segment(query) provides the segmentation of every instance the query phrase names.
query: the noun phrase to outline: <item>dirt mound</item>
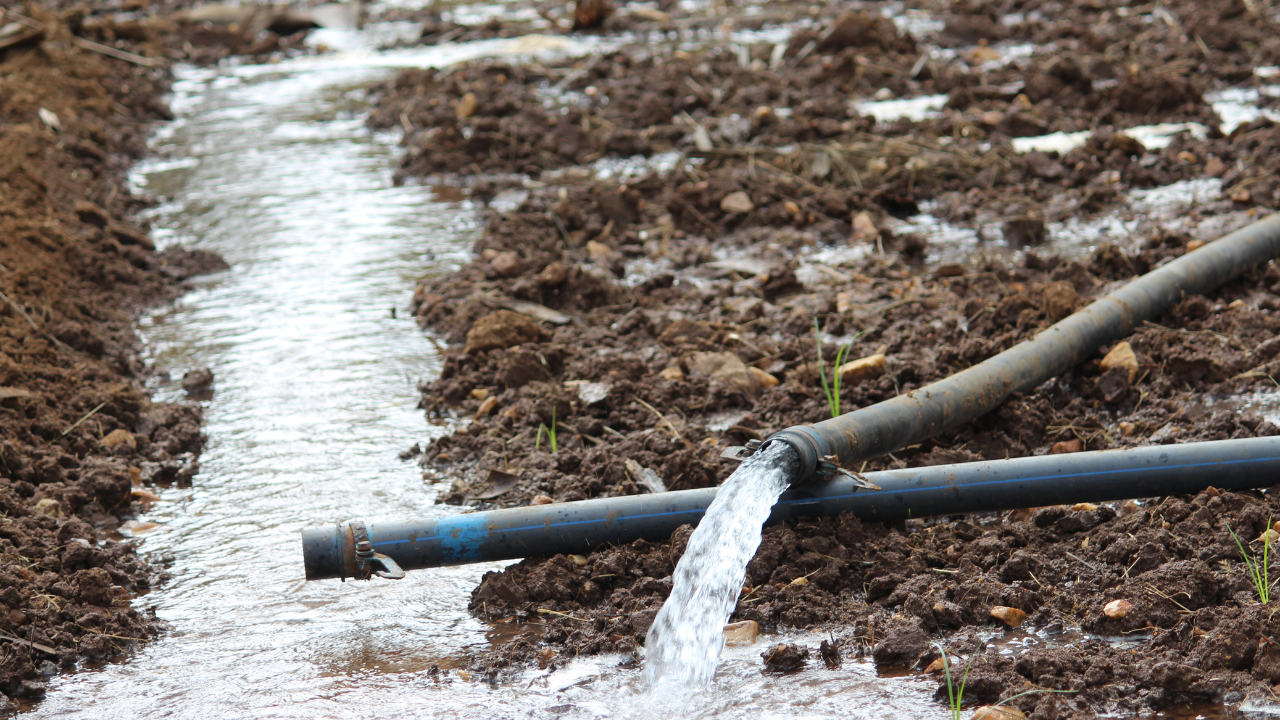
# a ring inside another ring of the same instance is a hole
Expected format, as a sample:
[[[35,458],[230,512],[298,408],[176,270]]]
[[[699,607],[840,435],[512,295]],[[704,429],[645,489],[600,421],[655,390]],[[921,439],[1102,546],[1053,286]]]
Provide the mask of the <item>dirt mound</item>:
[[[50,10],[30,5],[25,10],[40,26],[39,40],[0,50],[0,335],[0,541],[0,689],[6,696],[41,697],[46,677],[84,661],[103,661],[153,637],[162,627],[152,613],[133,609],[130,599],[145,592],[161,573],[139,560],[132,545],[104,538],[131,509],[135,485],[189,481],[202,443],[199,407],[152,405],[144,392],[131,316],[145,306],[175,297],[182,289],[175,280],[218,265],[221,260],[175,248],[156,254],[144,228],[130,219],[142,203],[126,191],[126,166],[143,152],[147,124],[168,116],[158,98],[167,88],[167,74],[89,51],[71,42],[71,28]],[[13,711],[6,699],[1,715]]]

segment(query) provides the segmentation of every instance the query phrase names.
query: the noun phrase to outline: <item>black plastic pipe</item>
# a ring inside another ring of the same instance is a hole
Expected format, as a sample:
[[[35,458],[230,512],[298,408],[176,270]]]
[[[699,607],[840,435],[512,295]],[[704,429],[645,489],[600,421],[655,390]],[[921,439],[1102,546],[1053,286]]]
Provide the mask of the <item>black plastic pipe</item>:
[[[855,480],[847,478],[793,488],[781,497],[767,523],[772,525],[794,517],[832,516],[848,511],[864,521],[885,521],[1042,506],[1195,493],[1209,486],[1236,491],[1280,484],[1280,436],[1033,457],[870,473],[865,476],[882,490],[862,490]],[[606,545],[627,543],[639,539],[666,540],[677,527],[698,522],[718,490],[711,488],[461,514],[426,520],[369,524],[365,530],[373,551],[387,556],[405,570],[480,562],[589,552]],[[309,528],[302,532],[307,580],[353,577],[357,559],[351,524]]]
[[[1144,321],[1155,319],[1185,295],[1203,294],[1280,255],[1280,214],[1275,214],[1219,239],[1150,272],[1012,348],[948,378],[881,403],[811,425],[791,427],[771,436],[764,444],[776,441],[789,443],[801,457],[801,470],[796,485],[813,480],[823,458],[850,469],[864,460],[914,444],[967,423],[1001,405],[1011,394],[1029,391],[1089,358],[1101,347],[1123,338]]]

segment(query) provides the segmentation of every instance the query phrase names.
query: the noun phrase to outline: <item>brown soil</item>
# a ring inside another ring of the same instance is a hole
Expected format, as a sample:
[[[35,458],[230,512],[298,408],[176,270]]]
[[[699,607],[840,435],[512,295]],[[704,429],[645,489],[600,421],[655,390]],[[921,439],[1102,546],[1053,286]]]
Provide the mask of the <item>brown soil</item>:
[[[1189,213],[1212,238],[1280,206],[1276,175],[1280,128],[1264,120],[1223,136],[1205,93],[1253,83],[1252,68],[1280,59],[1274,27],[1232,0],[1177,8],[1157,22],[1109,5],[1022,4],[1012,25],[978,5],[952,7],[938,36],[908,37],[875,16],[824,8],[818,29],[798,32],[775,67],[772,45],[699,51],[626,48],[599,57],[544,65],[479,60],[444,72],[411,69],[377,90],[371,126],[406,130],[401,178],[460,185],[483,204],[514,189],[526,193],[514,209],[484,207],[475,261],[417,287],[412,307],[421,324],[449,345],[442,375],[423,387],[422,406],[432,418],[460,420],[458,430],[420,451],[428,472],[454,478],[444,503],[508,506],[645,492],[629,459],[656,472],[670,490],[714,486],[729,474],[717,457],[725,447],[829,415],[816,372],[813,325],[821,326],[826,361],[855,333],[850,358],[886,356],[843,390],[843,412],[888,399],[973,365],[1031,336],[1101,294],[1187,251],[1193,239],[1142,217],[1132,242],[1066,258],[1043,246],[1047,222],[1123,209],[1126,190],[1221,177],[1225,197]],[[931,640],[967,656],[1000,625],[990,608],[1003,605],[1027,612],[1027,626],[1054,640],[1019,655],[977,654],[968,694],[989,702],[1035,687],[1074,692],[1026,695],[1012,704],[1042,719],[1140,712],[1190,700],[1229,702],[1272,692],[1270,608],[1256,605],[1226,524],[1255,539],[1280,507],[1272,493],[1209,493],[1116,506],[1032,509],[1000,517],[883,527],[844,517],[770,528],[752,565],[734,620],[755,620],[764,629],[825,627],[839,639],[818,654],[836,664],[841,651],[921,672],[936,656]],[[866,464],[865,470],[1279,433],[1274,424],[1214,401],[1270,387],[1280,367],[1280,267],[1270,263],[1204,297],[1189,297],[1130,336],[1139,371],[1100,373],[1097,357],[963,428]],[[474,614],[522,629],[517,638],[476,662],[488,670],[607,650],[635,654],[664,598],[689,531],[662,543],[639,542],[582,556],[527,560],[485,578],[472,597]],[[929,239],[896,230],[927,201],[941,218],[995,237],[962,263],[928,263]],[[848,104],[884,88],[893,96],[949,95],[940,117],[879,123]],[[1188,120],[1211,127],[1206,141],[1180,135],[1165,149],[1150,150],[1118,131],[1136,125]],[[673,168],[598,180],[585,163],[680,152]],[[1066,154],[1012,152],[1012,137],[1091,130],[1091,142]],[[1037,48],[1027,61],[984,67],[981,40],[1031,41]],[[847,246],[866,250],[819,268],[796,260],[811,249]],[[1124,619],[1107,619],[1101,607],[1115,598],[1133,603]],[[1128,637],[1133,646],[1112,646],[1102,636]],[[940,48],[954,49],[961,60],[941,62]],[[1214,42],[1186,30],[1214,27]]]
[[[133,544],[109,539],[119,520],[133,512],[135,485],[190,481],[203,440],[198,406],[153,404],[142,389],[142,367],[131,318],[145,306],[175,298],[185,277],[226,267],[217,257],[173,247],[156,253],[144,227],[130,219],[143,204],[127,192],[125,170],[143,151],[148,124],[168,116],[160,97],[167,89],[167,74],[79,48],[71,42],[75,22],[63,22],[51,8],[28,4],[23,15],[36,21],[40,32],[29,41],[0,51],[0,328],[0,596],[0,717],[16,710],[9,698],[41,698],[46,678],[83,662],[101,662],[155,636],[163,627],[151,611],[135,609],[130,599],[147,591],[164,573],[139,559]]]

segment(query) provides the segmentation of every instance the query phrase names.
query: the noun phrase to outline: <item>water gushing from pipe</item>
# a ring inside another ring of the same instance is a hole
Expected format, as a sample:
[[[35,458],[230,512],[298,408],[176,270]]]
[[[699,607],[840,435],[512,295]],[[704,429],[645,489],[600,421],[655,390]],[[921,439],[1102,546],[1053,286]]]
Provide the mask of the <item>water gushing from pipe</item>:
[[[785,491],[798,471],[798,456],[788,444],[775,442],[746,460],[722,486],[691,537],[675,571],[673,589],[647,633],[644,680],[652,689],[664,686],[700,687],[709,683],[715,674],[717,659],[724,645],[723,627],[733,611],[742,589],[747,566],[760,544],[763,525],[778,497]]]

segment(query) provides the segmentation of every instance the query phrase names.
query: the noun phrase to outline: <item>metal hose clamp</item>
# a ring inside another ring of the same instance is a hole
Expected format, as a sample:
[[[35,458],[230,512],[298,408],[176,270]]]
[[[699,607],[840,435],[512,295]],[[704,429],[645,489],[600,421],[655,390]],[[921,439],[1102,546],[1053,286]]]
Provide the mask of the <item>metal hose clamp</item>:
[[[350,525],[355,548],[355,580],[369,580],[374,575],[387,579],[401,579],[405,576],[404,572],[393,559],[386,555],[373,551],[365,526],[361,523],[354,523]]]

